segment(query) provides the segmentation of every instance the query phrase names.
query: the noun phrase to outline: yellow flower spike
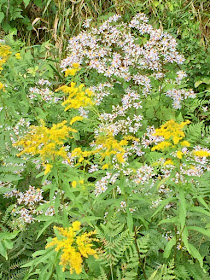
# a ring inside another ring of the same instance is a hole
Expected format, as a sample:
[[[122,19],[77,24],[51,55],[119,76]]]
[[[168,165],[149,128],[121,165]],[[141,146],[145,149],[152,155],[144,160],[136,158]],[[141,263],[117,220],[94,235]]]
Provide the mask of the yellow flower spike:
[[[173,161],[170,159],[164,162],[164,166],[170,165],[174,165]]]
[[[102,170],[108,169],[109,167],[109,165],[108,164],[104,164],[102,167]]]
[[[79,235],[78,231],[80,230],[81,224],[78,220],[72,223],[72,226],[66,229],[62,228],[56,228],[62,236],[58,238],[56,237],[49,243],[47,244],[46,248],[53,246],[55,246],[55,251],[61,251],[60,264],[61,265],[64,272],[67,266],[69,266],[70,275],[74,273],[79,274],[82,272],[83,257],[88,258],[89,255],[93,255],[96,258],[98,258],[96,250],[91,247],[93,246],[92,242],[97,240],[91,236],[96,232],[85,232]]]
[[[81,224],[79,221],[76,221],[72,223],[72,227],[74,231],[79,231],[80,230]]]
[[[183,153],[181,151],[177,151],[176,156],[178,157],[176,158],[182,159]]]
[[[76,188],[77,184],[77,182],[76,181],[72,181],[72,187],[75,188]]]
[[[71,125],[76,122],[79,121],[83,120],[85,118],[81,116],[76,116],[72,118],[70,122],[70,126]]]
[[[0,73],[3,69],[3,66],[7,61],[8,60],[11,53],[11,47],[7,45],[0,43]]]
[[[159,150],[163,150],[167,148],[172,145],[171,143],[166,141],[163,141],[159,143],[153,147],[152,147],[151,151]]]
[[[209,157],[210,156],[210,152],[205,150],[194,150],[193,153],[195,156],[202,157]]]
[[[76,69],[67,69],[65,72],[65,77],[68,77],[70,75],[71,76],[75,76],[75,75],[77,71]]]
[[[187,141],[183,141],[179,143],[182,145],[180,146],[189,147],[190,145],[191,144]]]
[[[73,63],[72,65],[74,69],[78,69],[80,66],[80,64],[78,63]]]
[[[5,87],[3,83],[0,82],[0,91],[3,90],[1,91],[5,91]]]
[[[45,166],[45,170],[44,174],[46,175],[46,174],[50,173],[51,170],[53,166],[50,164],[45,164],[47,165],[43,165]]]
[[[69,161],[68,153],[65,149],[64,144],[66,140],[70,138],[69,133],[72,132],[78,132],[67,125],[67,121],[66,120],[60,123],[54,125],[50,128],[46,127],[44,121],[41,121],[41,126],[30,126],[28,133],[20,140],[13,144],[13,146],[22,146],[23,150],[17,155],[20,156],[24,154],[37,155],[41,156],[41,159],[45,168],[45,174],[50,172],[52,165],[50,164],[45,165],[45,162],[49,160],[54,161],[58,156],[65,160]]]
[[[20,53],[16,53],[15,55],[16,59],[19,59],[17,60],[22,59],[21,54]]]
[[[185,126],[191,122],[188,120],[179,124],[177,123],[173,120],[170,120],[164,124],[158,129],[156,129],[154,135],[163,137],[165,140],[169,140],[173,141],[173,144],[176,145],[185,137],[185,133],[183,131],[184,126]],[[157,150],[163,150],[169,146],[170,145],[165,143],[171,143],[167,141],[162,141],[152,148],[152,151]],[[188,146],[190,145],[189,142],[185,141],[182,141],[182,145]]]

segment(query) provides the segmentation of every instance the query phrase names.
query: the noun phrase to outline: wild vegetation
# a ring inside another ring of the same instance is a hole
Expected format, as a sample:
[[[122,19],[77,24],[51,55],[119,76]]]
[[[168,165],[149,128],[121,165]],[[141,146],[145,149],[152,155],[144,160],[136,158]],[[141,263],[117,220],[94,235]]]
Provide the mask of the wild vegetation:
[[[43,280],[86,279],[93,280],[167,280],[171,279],[190,280],[209,280],[210,263],[209,192],[209,107],[208,1],[152,1],[123,0],[103,1],[96,0],[78,1],[2,0],[0,4],[0,164],[0,276],[2,280]]]

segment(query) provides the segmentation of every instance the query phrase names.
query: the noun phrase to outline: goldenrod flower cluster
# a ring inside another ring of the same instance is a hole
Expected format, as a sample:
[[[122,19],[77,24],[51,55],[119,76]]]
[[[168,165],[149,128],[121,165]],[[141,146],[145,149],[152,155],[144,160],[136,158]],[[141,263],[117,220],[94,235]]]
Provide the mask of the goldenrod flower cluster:
[[[67,151],[66,153],[65,148],[63,145],[66,140],[70,138],[69,133],[72,132],[76,132],[78,131],[68,126],[66,120],[60,123],[54,125],[50,128],[46,128],[44,121],[41,121],[41,126],[31,126],[29,132],[19,141],[14,144],[14,146],[23,146],[23,150],[17,155],[20,156],[24,154],[40,155],[42,160],[45,167],[45,172],[46,174],[51,170],[52,166],[51,164],[45,164],[45,160],[55,160],[55,157],[59,156],[64,159],[68,160]]]
[[[84,84],[82,84],[78,87],[75,86],[77,85],[73,82],[71,82],[70,86],[65,85],[58,88],[56,91],[62,91],[65,93],[69,93],[69,97],[61,104],[64,106],[66,106],[65,111],[66,111],[72,108],[74,109],[78,109],[81,107],[85,107],[93,105],[94,103],[91,98],[91,97],[93,94],[93,92],[88,89],[83,90],[84,86]]]
[[[93,241],[97,241],[97,239],[90,237],[95,234],[95,231],[88,232],[82,233],[84,234],[79,235],[81,224],[78,220],[72,223],[72,226],[66,229],[59,227],[55,227],[61,236],[60,238],[55,237],[51,242],[47,244],[46,249],[52,246],[56,246],[55,251],[62,251],[60,263],[63,268],[63,272],[69,264],[70,270],[71,275],[75,272],[79,275],[82,271],[83,257],[87,259],[89,255],[93,255],[96,258],[98,258],[96,250],[92,248],[93,244],[92,243]]]
[[[1,91],[5,91],[5,87],[3,83],[0,82],[0,91],[3,90]]]
[[[15,55],[16,59],[19,59],[17,60],[22,59],[21,54],[20,53],[16,53]]]
[[[157,150],[162,151],[166,150],[169,147],[176,147],[175,145],[179,144],[179,142],[182,147],[190,147],[190,143],[188,141],[184,140],[180,142],[185,136],[185,133],[183,132],[183,128],[188,124],[191,122],[188,120],[179,124],[174,121],[175,120],[170,120],[164,124],[158,129],[156,129],[154,134],[153,135],[162,137],[165,139],[159,143],[152,148],[151,150],[153,151]],[[198,157],[209,157],[210,153],[208,149],[204,149],[198,148],[200,149],[196,149],[192,150],[192,155]],[[178,159],[182,159],[183,155],[187,152],[183,152],[183,150],[177,150],[176,152],[176,156]],[[166,161],[164,165],[173,165],[173,163],[169,160],[170,161]]]
[[[5,64],[9,57],[11,53],[11,49],[10,46],[6,45],[0,43],[0,73],[3,69],[3,64]]]
[[[128,145],[128,141],[131,140],[139,141],[140,140],[135,137],[131,136],[124,136],[122,140],[120,141],[114,138],[114,136],[110,133],[108,133],[104,135],[99,135],[94,142],[95,149],[91,151],[82,151],[80,147],[76,148],[72,151],[72,157],[76,157],[79,158],[78,162],[82,162],[87,157],[98,153],[101,158],[101,162],[107,157],[116,156],[117,161],[120,163],[124,163],[125,161],[124,156],[126,152],[126,151],[125,147]],[[109,166],[106,162],[102,167],[103,170],[109,168]]]
[[[193,153],[195,156],[200,157],[209,157],[210,156],[210,152],[208,150],[204,150],[200,149],[202,150],[194,150]]]
[[[154,135],[156,136],[160,136],[164,138],[164,141],[161,142],[156,145],[152,148],[152,151],[159,150],[164,150],[173,144],[177,144],[185,137],[185,133],[183,132],[183,128],[188,124],[191,122],[188,120],[179,124],[177,123],[173,120],[170,120],[164,124],[158,129],[156,129]],[[184,145],[189,146],[190,144],[189,142],[185,141],[181,142],[181,145]],[[165,140],[169,140],[169,141],[165,141]],[[172,142],[170,142],[171,139]]]
[[[68,75],[72,76],[76,76],[74,75],[81,69],[79,63],[73,63],[72,66],[72,68],[67,69],[65,72],[65,77],[70,76]]]
[[[121,141],[119,141],[116,139],[114,137],[111,133],[106,134],[108,135],[101,135],[97,137],[95,142],[96,146],[100,146],[99,147],[97,150],[97,151],[100,155],[102,159],[102,161],[105,157],[109,157],[113,155],[116,155],[116,158],[119,163],[124,163],[125,161],[124,156],[126,152],[126,149],[123,147],[127,146],[128,142],[128,140],[132,140],[129,136],[125,136]]]

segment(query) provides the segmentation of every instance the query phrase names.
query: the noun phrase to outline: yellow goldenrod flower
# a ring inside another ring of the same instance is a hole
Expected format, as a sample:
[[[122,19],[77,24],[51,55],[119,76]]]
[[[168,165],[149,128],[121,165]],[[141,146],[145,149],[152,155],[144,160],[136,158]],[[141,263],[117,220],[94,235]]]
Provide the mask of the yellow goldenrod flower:
[[[185,147],[189,147],[190,145],[191,144],[187,141],[182,141],[180,144]]]
[[[4,84],[0,82],[0,90],[5,91],[5,87]]]
[[[70,122],[70,126],[71,125],[76,122],[84,119],[82,116],[76,116],[72,118]]]
[[[73,63],[72,65],[74,69],[79,69],[80,68],[80,64],[78,63]]]
[[[191,122],[188,120],[179,124],[177,123],[173,120],[170,120],[164,124],[158,129],[156,129],[154,135],[156,136],[160,136],[164,137],[165,140],[172,139],[174,144],[178,144],[180,140],[184,138],[185,137],[185,133],[183,131],[184,126],[185,126]]]
[[[178,152],[176,154],[177,158],[182,159],[183,155],[184,154],[180,151],[176,151]]]
[[[50,247],[55,246],[55,251],[62,251],[60,262],[63,268],[63,271],[65,271],[67,265],[70,267],[70,274],[77,273],[75,274],[80,274],[82,271],[83,257],[88,258],[89,255],[93,255],[96,258],[98,258],[96,250],[92,248],[93,244],[92,243],[93,241],[97,241],[97,239],[91,237],[95,234],[95,231],[87,232],[83,233],[79,236],[80,227],[81,229],[81,224],[78,220],[72,223],[72,226],[66,229],[58,227],[55,227],[61,236],[59,238],[55,237],[51,242],[47,244],[46,248]]]
[[[3,69],[3,64],[5,64],[7,60],[8,60],[11,53],[11,47],[7,45],[3,44],[0,43],[0,73]]]
[[[30,126],[29,131],[23,138],[16,142],[13,146],[22,146],[23,150],[17,155],[20,156],[24,154],[40,155],[45,167],[45,174],[49,173],[52,167],[52,164],[44,164],[48,160],[55,160],[56,157],[60,157],[66,160],[69,160],[67,153],[64,146],[65,141],[70,138],[69,133],[72,132],[78,132],[72,128],[67,126],[67,120],[57,124],[53,124],[52,128],[46,128],[44,121],[41,121],[41,126]]]
[[[205,150],[194,150],[193,153],[195,156],[202,157],[209,157],[210,156],[210,152]]]
[[[159,143],[153,147],[152,147],[151,151],[159,150],[162,151],[160,150],[164,150],[173,144],[171,144],[171,143],[166,141],[163,141]]]
[[[78,72],[81,68],[78,67],[80,66],[79,63],[74,63],[72,64],[73,68],[67,69],[65,72],[65,77],[66,77],[70,75],[71,76],[75,76],[76,72]]]
[[[82,84],[78,87],[76,87],[76,84],[72,82],[71,81],[70,87],[65,85],[58,88],[56,91],[62,91],[65,93],[69,93],[69,95],[67,99],[61,104],[66,107],[65,110],[66,111],[72,108],[74,109],[78,109],[81,107],[85,107],[89,106],[94,105],[94,103],[91,99],[90,97],[93,95],[93,92],[88,89],[84,90],[83,89],[84,85]]]
[[[108,164],[104,164],[102,167],[102,170],[108,169],[109,165]]]
[[[96,138],[95,142],[96,146],[100,146],[99,147],[96,151],[100,156],[102,161],[105,157],[109,157],[115,155],[118,161],[118,162],[123,163],[125,162],[124,156],[126,152],[125,148],[123,147],[126,146],[128,144],[128,140],[125,140],[124,138],[120,141],[119,141],[116,139],[114,137],[111,133],[107,133],[106,135],[100,135]]]
[[[167,159],[164,163],[164,166],[169,165],[174,165],[173,161],[170,159],[168,161]]]
[[[15,55],[16,59],[22,59],[21,55],[19,54],[21,53],[16,53]]]
[[[72,223],[72,227],[74,231],[79,231],[80,230],[81,224],[79,221],[76,221]]]
[[[46,175],[47,174],[50,172],[53,166],[50,164],[44,164],[45,170],[44,174]]]

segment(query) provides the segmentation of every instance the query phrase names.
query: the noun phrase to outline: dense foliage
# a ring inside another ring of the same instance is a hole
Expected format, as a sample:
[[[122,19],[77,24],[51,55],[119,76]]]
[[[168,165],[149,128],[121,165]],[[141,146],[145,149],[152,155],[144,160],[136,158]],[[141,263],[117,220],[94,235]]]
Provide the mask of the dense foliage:
[[[144,2],[138,1],[106,1],[89,1],[72,4],[68,11],[68,1],[18,1],[17,6],[10,0],[11,10],[7,1],[1,2],[0,23],[5,34],[0,43],[0,193],[1,197],[0,216],[0,279],[46,280],[55,279],[135,280],[139,279],[160,280],[178,279],[183,280],[209,280],[210,247],[209,211],[209,115],[208,110],[209,84],[207,58],[207,32],[201,33],[198,20],[192,16],[192,6],[186,1],[173,1],[169,2],[161,1]],[[47,33],[40,35],[42,44],[29,46],[38,40],[30,30],[38,32],[34,25],[45,18],[30,20],[29,9],[38,6],[44,15],[56,14],[58,31],[46,39]],[[78,17],[78,7],[89,17],[82,23]],[[23,43],[24,39],[21,32],[31,38],[30,44]],[[177,16],[178,9],[182,9],[183,18]],[[71,25],[68,20],[71,13],[73,19]],[[205,24],[205,12],[201,23]],[[107,14],[110,10],[118,13]]]

